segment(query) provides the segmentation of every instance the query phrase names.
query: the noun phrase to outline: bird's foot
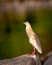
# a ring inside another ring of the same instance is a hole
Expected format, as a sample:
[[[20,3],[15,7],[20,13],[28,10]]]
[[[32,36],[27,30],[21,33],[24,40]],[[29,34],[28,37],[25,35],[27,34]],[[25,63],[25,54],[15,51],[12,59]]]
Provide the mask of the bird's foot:
[[[37,55],[34,53],[32,53],[27,55],[32,56]]]
[[[36,54],[27,54],[30,56],[34,56]]]
[[[35,60],[36,58],[36,54],[28,54],[28,56],[33,57]]]

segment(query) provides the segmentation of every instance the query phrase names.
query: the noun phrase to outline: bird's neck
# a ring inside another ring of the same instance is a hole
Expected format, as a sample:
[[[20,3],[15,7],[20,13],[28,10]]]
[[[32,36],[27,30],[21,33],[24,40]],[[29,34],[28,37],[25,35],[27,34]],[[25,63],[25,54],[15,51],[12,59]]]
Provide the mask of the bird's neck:
[[[30,38],[33,32],[31,26],[29,25],[27,26],[26,27],[26,33],[29,38]]]
[[[32,30],[32,29],[31,25],[27,25],[26,28],[28,30]]]

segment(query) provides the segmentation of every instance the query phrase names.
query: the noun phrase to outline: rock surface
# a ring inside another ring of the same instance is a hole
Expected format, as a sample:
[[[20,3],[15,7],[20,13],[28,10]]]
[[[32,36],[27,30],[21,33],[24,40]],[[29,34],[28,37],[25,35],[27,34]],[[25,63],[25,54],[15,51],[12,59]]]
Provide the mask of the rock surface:
[[[34,55],[35,56],[23,55],[12,59],[0,60],[0,65],[41,65],[41,63],[38,56]]]
[[[19,56],[15,58],[3,60],[0,60],[0,65],[52,65],[52,52],[49,53],[43,57],[39,59],[39,56],[38,55],[30,56],[28,54]],[[41,59],[41,60],[40,61],[40,59]]]
[[[52,52],[49,52],[48,54],[41,58],[42,64],[43,65],[52,65]]]

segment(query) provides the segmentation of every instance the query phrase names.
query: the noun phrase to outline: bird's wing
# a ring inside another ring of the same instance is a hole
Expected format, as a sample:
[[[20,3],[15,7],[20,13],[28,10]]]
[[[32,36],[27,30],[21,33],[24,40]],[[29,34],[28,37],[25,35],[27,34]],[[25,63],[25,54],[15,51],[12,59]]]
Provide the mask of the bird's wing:
[[[40,43],[40,42],[36,34],[35,34],[31,37],[30,42],[36,49],[37,49],[39,53],[42,53],[42,49]]]

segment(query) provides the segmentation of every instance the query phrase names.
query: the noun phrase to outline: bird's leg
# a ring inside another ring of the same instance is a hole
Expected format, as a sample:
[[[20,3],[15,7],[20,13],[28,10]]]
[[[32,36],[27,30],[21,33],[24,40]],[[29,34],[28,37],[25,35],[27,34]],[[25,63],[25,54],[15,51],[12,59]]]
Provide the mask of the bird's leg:
[[[27,54],[30,56],[34,56],[35,54],[35,49],[34,47],[31,54]]]
[[[33,48],[31,55],[35,55],[35,48]]]

